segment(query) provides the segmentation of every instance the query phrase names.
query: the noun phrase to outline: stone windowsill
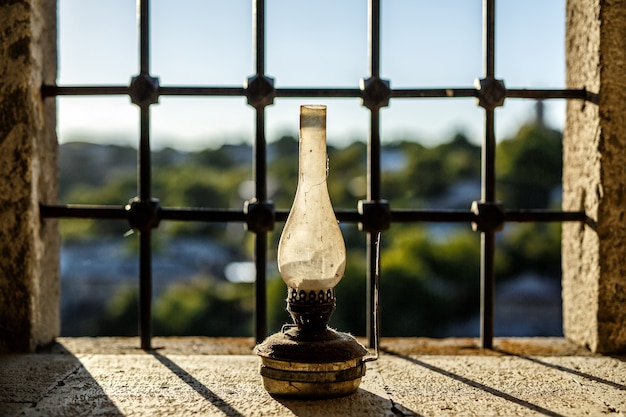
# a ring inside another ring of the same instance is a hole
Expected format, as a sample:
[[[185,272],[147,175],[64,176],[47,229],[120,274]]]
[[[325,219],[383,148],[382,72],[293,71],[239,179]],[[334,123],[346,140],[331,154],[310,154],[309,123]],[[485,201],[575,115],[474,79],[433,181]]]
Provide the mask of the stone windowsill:
[[[253,339],[195,338],[154,338],[152,352],[141,351],[137,338],[60,338],[54,346],[33,354],[0,355],[0,415],[21,415],[72,416],[76,415],[137,416],[196,415],[265,416],[434,415],[441,416],[464,415],[525,415],[573,416],[580,415],[626,415],[626,357],[595,355],[560,338],[496,339],[494,350],[480,350],[475,339],[449,339],[439,340],[410,338],[382,339],[383,353],[378,361],[369,364],[359,390],[353,395],[339,399],[308,401],[274,398],[264,392],[258,371],[258,358],[251,353]]]

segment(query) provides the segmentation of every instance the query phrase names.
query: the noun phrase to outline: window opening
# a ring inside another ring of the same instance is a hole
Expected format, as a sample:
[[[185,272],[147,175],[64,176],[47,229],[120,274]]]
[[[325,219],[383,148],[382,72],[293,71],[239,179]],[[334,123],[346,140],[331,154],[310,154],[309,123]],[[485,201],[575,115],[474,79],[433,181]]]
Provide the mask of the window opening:
[[[245,224],[255,237],[254,261],[256,268],[255,301],[255,338],[260,341],[266,336],[266,283],[268,235],[276,222],[285,222],[288,213],[286,209],[274,207],[268,197],[267,182],[266,108],[276,100],[287,98],[361,99],[363,105],[369,112],[366,194],[355,209],[336,209],[339,222],[360,224],[367,237],[367,311],[372,312],[375,263],[376,234],[389,228],[393,224],[431,222],[438,223],[471,223],[481,237],[480,273],[481,293],[481,345],[485,348],[492,348],[494,325],[494,261],[496,232],[507,222],[585,222],[585,213],[530,209],[509,210],[496,201],[495,188],[497,176],[495,169],[495,110],[507,99],[578,99],[593,101],[593,97],[584,90],[552,89],[508,89],[495,70],[495,0],[483,0],[483,73],[475,86],[440,88],[393,88],[381,72],[381,0],[368,0],[368,74],[362,79],[359,87],[294,87],[278,88],[266,71],[266,1],[253,0],[254,73],[243,86],[180,86],[164,84],[150,72],[150,1],[138,0],[140,67],[128,85],[83,85],[79,86],[43,85],[43,97],[78,96],[128,96],[139,109],[139,129],[137,189],[136,197],[117,206],[79,205],[43,205],[41,211],[43,217],[113,219],[126,220],[139,234],[139,321],[141,348],[150,350],[152,333],[152,230],[162,222],[171,220],[216,223],[232,222]],[[243,97],[254,110],[253,176],[255,197],[245,202],[244,208],[195,207],[187,208],[162,206],[153,191],[151,168],[151,105],[168,96],[203,97]],[[469,209],[395,209],[386,202],[381,187],[381,139],[380,112],[391,100],[474,98],[483,109],[485,133],[481,145],[481,195]],[[374,342],[374,316],[368,314],[367,334],[371,346]]]

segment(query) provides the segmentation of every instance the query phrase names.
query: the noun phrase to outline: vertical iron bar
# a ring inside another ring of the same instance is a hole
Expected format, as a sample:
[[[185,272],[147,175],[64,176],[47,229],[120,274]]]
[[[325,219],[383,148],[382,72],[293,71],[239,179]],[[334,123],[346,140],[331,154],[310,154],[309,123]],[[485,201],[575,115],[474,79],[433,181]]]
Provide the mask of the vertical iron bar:
[[[257,272],[255,284],[255,337],[257,343],[261,343],[267,335],[266,314],[267,309],[266,296],[266,265],[267,263],[266,256],[268,244],[267,232],[256,233],[255,250],[255,261]]]
[[[380,155],[381,151],[380,136],[380,113],[378,109],[371,111],[370,120],[370,139],[368,149],[368,200],[379,200],[381,197],[381,176]]]
[[[482,181],[481,188],[481,199],[486,202],[495,202],[495,141],[495,112],[492,108],[485,110],[485,134],[483,142],[481,160],[482,165],[481,170]]]
[[[152,324],[151,326],[152,280],[151,249],[151,230],[147,229],[139,232],[140,236],[139,295],[139,307],[140,323],[139,330],[141,342],[141,348],[145,350],[151,350]],[[138,194],[141,201],[149,201],[151,197],[151,177],[150,138],[150,112],[149,105],[144,104],[140,106],[140,143],[138,157]]]
[[[380,76],[380,0],[370,0],[368,4],[369,29],[368,36],[369,34],[370,57],[370,76]]]
[[[255,293],[255,336],[258,343],[262,342],[267,335],[266,275],[267,253],[267,232],[257,232],[255,238],[255,260],[256,270]],[[267,197],[266,186],[266,151],[265,128],[265,114],[264,107],[256,108],[256,137],[254,159],[254,165],[256,194],[258,201],[265,201]]]
[[[266,148],[265,127],[265,107],[256,109],[256,128],[253,164],[254,162],[255,190],[257,201],[265,201],[267,198],[266,179],[267,175]]]
[[[151,310],[152,296],[151,230],[141,230],[140,234],[139,287],[139,314],[140,318],[139,329],[142,349],[147,350],[151,349],[152,326]],[[151,168],[150,135],[150,111],[149,104],[140,104],[140,140],[138,156],[138,194],[141,201],[148,201],[151,197]],[[149,74],[149,0],[138,0],[140,11],[139,16],[140,22],[140,75]]]
[[[266,232],[257,232],[255,238],[255,264],[256,270],[255,293],[255,337],[258,344],[267,336],[266,268],[267,264],[267,241],[268,237]],[[256,128],[253,163],[256,199],[260,202],[264,202],[267,198],[266,178],[267,180],[265,123],[265,106],[255,107],[256,115]],[[253,0],[255,48],[255,59],[256,75],[265,76],[265,0]]]
[[[139,5],[139,11],[138,15],[140,20],[139,24],[140,38],[140,74],[149,74],[149,0],[137,0]]]
[[[484,55],[485,53],[485,66],[484,70],[487,77],[495,77],[495,0],[483,0],[483,17],[484,21],[483,24],[485,48]]]
[[[151,312],[152,294],[152,281],[151,258],[151,231],[150,229],[139,232],[140,244],[140,266],[139,299],[140,321],[139,326],[140,333],[141,349],[146,350],[151,350],[152,322]]]
[[[379,317],[374,313],[375,305],[376,253],[377,249],[376,238],[368,231],[366,238],[366,252],[367,266],[366,279],[367,283],[366,288],[367,297],[366,306],[366,332],[369,346],[373,348],[376,343],[376,333],[380,328],[376,322]],[[377,201],[381,198],[380,191],[380,147],[379,108],[370,110],[370,137],[368,143],[367,174],[367,199],[371,201]],[[368,4],[369,30],[369,39],[370,77],[380,77],[380,0],[370,0]]]
[[[151,197],[151,160],[150,137],[150,110],[149,105],[142,104],[140,107],[140,140],[138,158],[138,195],[142,201],[146,200],[147,202]]]
[[[489,231],[481,233],[481,321],[480,328],[481,346],[486,349],[493,348],[494,326],[494,289],[495,277],[494,266],[495,244],[495,232]],[[482,148],[481,184],[481,199],[487,203],[495,203],[495,109],[485,109],[485,135]],[[495,78],[495,0],[483,0],[483,18],[485,66],[484,70],[486,78]]]
[[[495,253],[495,232],[491,231],[486,231],[481,233],[481,305],[480,314],[481,318],[480,330],[481,344],[482,348],[489,349],[493,347],[494,327],[494,297],[495,275],[494,261]],[[485,135],[482,147],[482,179],[481,200],[488,203],[495,202],[495,154],[494,109],[485,110]]]
[[[256,74],[261,75],[265,75],[265,4],[265,0],[254,0],[253,5],[253,9],[255,29],[254,33],[255,39],[255,62]]]
[[[378,318],[374,311],[375,307],[375,285],[377,260],[375,255],[377,250],[377,242],[374,235],[369,231],[366,236],[367,285],[366,289],[367,297],[367,317],[366,328],[369,347],[374,347],[376,340],[376,331],[380,329],[379,323],[375,323]],[[378,201],[380,198],[380,142],[379,119],[379,109],[371,110],[370,131],[370,139],[368,145],[368,190],[367,199],[371,201]]]
[[[494,269],[495,237],[495,232],[483,232],[481,235],[481,249],[482,253],[481,260],[481,308],[480,312],[481,316],[480,332],[481,342],[481,347],[485,349],[490,349],[493,347],[494,329],[494,277],[495,273]]]

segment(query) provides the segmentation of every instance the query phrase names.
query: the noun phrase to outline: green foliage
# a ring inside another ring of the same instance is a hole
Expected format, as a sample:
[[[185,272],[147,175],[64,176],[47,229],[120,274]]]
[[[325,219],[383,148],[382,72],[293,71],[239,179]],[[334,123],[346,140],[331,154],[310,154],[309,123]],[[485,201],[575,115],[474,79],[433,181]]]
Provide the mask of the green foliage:
[[[381,303],[382,334],[388,336],[440,336],[448,324],[478,314],[480,291],[479,286],[480,236],[464,224],[443,229],[432,225],[394,225],[382,236]],[[238,192],[239,186],[252,178],[250,148],[237,145],[187,155],[168,148],[154,155],[153,195],[165,206],[184,207],[241,208],[243,201]],[[408,141],[385,145],[383,151],[396,158],[396,165],[382,172],[382,195],[394,209],[405,207],[418,208],[443,195],[461,180],[480,178],[480,148],[458,133],[447,142],[430,148]],[[253,285],[235,284],[199,277],[193,281],[171,285],[154,301],[154,333],[165,335],[251,335]],[[530,124],[521,128],[518,135],[498,144],[496,173],[498,196],[507,208],[546,208],[561,177],[561,133]],[[558,280],[560,276],[560,224],[507,224],[504,231],[497,235],[496,272],[499,282],[529,271]],[[126,169],[136,151],[116,148],[121,165],[111,172],[81,176],[79,171],[89,169],[80,162],[62,169],[62,178],[69,186],[64,195],[69,203],[122,205],[136,194],[136,171]],[[331,326],[357,334],[365,334],[366,277],[365,234],[352,224],[343,224],[342,229],[349,253],[344,278],[337,287],[338,307],[331,319]],[[354,209],[358,200],[365,198],[367,146],[360,141],[341,149],[329,147],[329,190],[335,209]],[[297,183],[298,161],[298,139],[285,135],[268,147],[268,186],[277,209],[290,209]],[[155,236],[161,244],[172,236],[201,235],[230,246],[235,254],[251,256],[255,242],[254,235],[247,233],[243,243],[228,238],[226,226],[186,222],[163,222]],[[137,288],[124,286],[111,298],[100,327],[101,334],[135,335],[137,331]],[[123,233],[129,228],[125,222],[85,220],[63,220],[64,238],[83,238]],[[267,280],[268,330],[275,331],[291,320],[285,309],[286,288],[279,276]],[[268,235],[269,259],[274,259],[282,224]]]
[[[453,185],[461,180],[480,179],[480,148],[469,142],[468,138],[458,132],[450,141],[431,148],[427,148],[413,142],[404,142],[388,145],[387,151],[400,152],[406,159],[406,164],[402,169],[383,173],[382,186],[385,197],[390,201],[394,201],[394,207],[419,207],[427,199],[443,195]]]
[[[253,307],[252,302],[252,284],[237,284],[225,282],[217,282],[208,278],[198,278],[190,282],[171,284],[153,303],[153,326],[155,335],[170,336],[176,335],[185,336],[197,335],[204,336],[250,336],[252,332],[251,323]],[[115,294],[106,307],[105,315],[99,324],[98,335],[131,336],[137,334],[138,289],[124,285]]]
[[[60,187],[60,201],[65,202],[75,202],[75,198],[80,198],[81,193],[77,191],[76,187],[87,189],[99,187],[118,177],[131,177],[136,176],[137,151],[130,147],[110,145],[96,145],[84,142],[73,142],[62,145],[59,157],[60,173],[59,177]]]
[[[106,305],[105,314],[100,318],[95,335],[104,336],[134,336],[138,334],[138,308],[139,302],[138,289],[136,286],[124,285],[118,288],[114,295]]]
[[[506,208],[545,208],[549,206],[551,192],[561,183],[562,169],[562,136],[560,132],[534,125],[527,125],[522,127],[514,138],[502,141],[498,146],[496,163],[497,181],[497,189],[499,197],[505,204]]]
[[[218,282],[204,278],[195,280],[189,283],[172,285],[154,302],[155,334],[167,336],[176,335],[234,336],[248,336],[252,334],[251,322],[253,307],[251,302],[253,289],[251,284]]]
[[[289,136],[283,136],[280,140],[274,143],[272,147],[273,153],[271,160],[268,165],[268,177],[278,185],[275,191],[271,197],[274,203],[276,208],[285,209],[290,209],[294,197],[297,184],[298,174],[298,142],[296,138]]]
[[[501,271],[502,276],[512,276],[521,272],[533,271],[544,277],[559,281],[561,276],[561,225],[557,223],[545,223],[531,224],[508,225],[500,250],[508,261],[505,266],[505,270]]]
[[[328,148],[329,162],[329,170],[328,187],[332,203],[335,208],[343,208],[356,209],[356,200],[365,198],[365,187],[358,187],[358,181],[364,179],[366,172],[367,146],[361,142],[355,142],[342,149]]]
[[[394,231],[390,246],[385,249],[381,256],[381,304],[382,334],[393,336],[438,336],[443,329],[442,325],[458,317],[468,316],[477,311],[479,292],[479,247],[476,233],[460,231],[450,235],[446,240],[440,241],[433,240],[425,228],[416,226]]]

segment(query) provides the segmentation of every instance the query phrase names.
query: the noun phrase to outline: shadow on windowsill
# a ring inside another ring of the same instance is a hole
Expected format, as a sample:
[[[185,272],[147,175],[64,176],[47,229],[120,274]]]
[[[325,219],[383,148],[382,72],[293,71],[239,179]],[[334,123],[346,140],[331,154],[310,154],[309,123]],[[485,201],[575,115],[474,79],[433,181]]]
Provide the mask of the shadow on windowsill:
[[[42,415],[57,416],[80,415],[105,415],[114,417],[123,415],[97,382],[77,357],[59,343],[30,354],[0,354],[0,403],[3,409],[1,415]]]

